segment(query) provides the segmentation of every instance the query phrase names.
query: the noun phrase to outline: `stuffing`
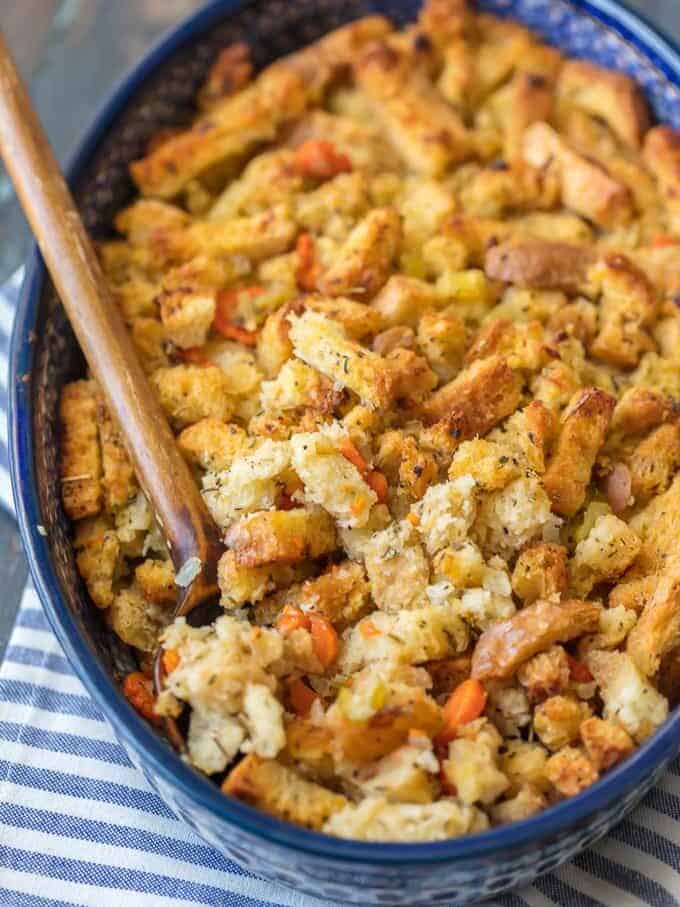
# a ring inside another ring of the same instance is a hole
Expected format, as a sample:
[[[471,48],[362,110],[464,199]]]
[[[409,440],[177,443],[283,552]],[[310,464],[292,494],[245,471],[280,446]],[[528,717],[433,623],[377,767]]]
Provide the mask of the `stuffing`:
[[[127,505],[135,496],[138,490],[138,486],[133,466],[125,448],[118,428],[107,408],[102,396],[97,394],[97,417],[101,459],[101,483],[104,505],[108,511],[113,512]]]
[[[413,277],[397,274],[390,277],[379,292],[370,303],[371,309],[377,312],[384,326],[399,326],[404,325],[415,328],[424,314],[429,310],[437,307],[440,303],[435,289],[432,285]]]
[[[292,769],[273,759],[262,758],[255,752],[244,757],[231,771],[221,787],[224,792],[261,809],[280,819],[291,821],[314,830],[321,830],[333,814],[348,806],[346,798],[300,776]]]
[[[546,765],[546,775],[558,794],[563,797],[574,796],[586,789],[597,780],[599,772],[586,753],[577,747],[568,746],[551,756]]]
[[[136,567],[134,573],[136,582],[139,586],[145,598],[149,601],[159,605],[174,605],[178,597],[178,588],[175,584],[175,572],[170,560],[163,560],[146,559]]]
[[[178,365],[159,369],[149,376],[163,408],[175,427],[184,428],[203,419],[214,418],[226,421],[230,418],[234,411],[235,402],[230,392],[231,385],[226,374],[217,366]]]
[[[528,605],[539,599],[548,599],[559,598],[567,590],[569,579],[567,563],[568,553],[564,546],[552,543],[539,543],[524,549],[518,557],[512,576],[512,586],[514,593]]]
[[[638,743],[647,738],[668,716],[668,701],[651,684],[640,671],[629,654],[616,651],[604,651],[596,650],[589,653],[586,658],[586,663],[596,682],[604,704],[603,717],[621,725]]]
[[[276,378],[261,385],[260,402],[263,410],[270,411],[309,408],[324,413],[331,413],[340,402],[341,396],[330,381],[314,369],[297,359],[292,359],[285,362]]]
[[[222,472],[228,469],[236,456],[247,446],[247,434],[239,425],[212,418],[206,418],[194,423],[183,430],[177,438],[179,448],[188,461],[209,472]]]
[[[74,545],[79,573],[85,582],[90,596],[97,607],[106,608],[112,604],[114,597],[114,582],[123,571],[120,539],[108,520],[100,517],[91,517],[79,521],[75,527]]]
[[[677,131],[668,126],[661,125],[650,129],[645,138],[643,152],[643,157],[651,172],[658,182],[659,188],[671,212],[677,214],[680,209],[680,136]]]
[[[383,797],[392,803],[431,803],[435,798],[436,787],[434,777],[439,773],[439,764],[430,746],[423,747],[407,744],[396,749],[369,767],[355,780],[363,796],[370,797]],[[431,742],[423,733],[422,738],[427,745]],[[417,734],[414,739],[419,739]]]
[[[493,355],[501,355],[511,368],[528,372],[539,371],[545,363],[547,355],[544,340],[543,327],[539,321],[513,323],[501,317],[486,321],[474,338],[465,358],[466,363]]]
[[[216,307],[215,293],[210,291],[191,291],[184,292],[180,289],[172,292],[166,291],[160,294],[158,299],[161,318],[166,338],[180,348],[185,349],[203,345],[206,341],[215,315]]]
[[[222,594],[221,605],[226,610],[236,609],[247,603],[256,603],[275,590],[289,585],[293,582],[305,578],[305,564],[270,564],[254,567],[245,566],[238,562],[235,551],[228,550],[222,556],[218,564],[218,583]]]
[[[303,297],[304,308],[317,312],[342,325],[350,338],[358,340],[362,340],[368,336],[377,334],[383,325],[383,321],[379,313],[365,302],[339,296],[333,297],[326,297],[314,294],[308,294]]]
[[[578,543],[569,564],[570,586],[575,595],[586,596],[598,583],[610,581],[621,575],[636,558],[641,548],[641,541],[635,532],[622,520],[612,514],[606,514],[598,518],[586,537]]]
[[[153,653],[157,649],[160,634],[168,618],[167,611],[146,599],[141,588],[134,584],[116,593],[106,612],[106,617],[115,632],[123,641],[144,653]]]
[[[591,714],[589,706],[585,703],[571,697],[560,695],[555,695],[538,704],[534,712],[533,728],[537,736],[546,748],[555,752],[578,740],[581,723],[587,719]]]
[[[675,422],[660,425],[638,444],[628,460],[628,466],[631,476],[631,489],[636,502],[642,502],[654,495],[660,494],[666,491],[675,472],[680,465],[680,423]]]
[[[325,834],[368,841],[388,841],[411,842],[443,840],[485,830],[489,823],[483,812],[475,807],[466,806],[452,799],[446,799],[429,804],[391,804],[384,797],[364,798],[358,806],[349,805],[332,816],[323,827]]]
[[[559,523],[551,514],[550,501],[538,478],[528,471],[527,474],[514,480],[503,489],[480,496],[477,515],[472,531],[474,537],[487,557],[493,554],[507,557],[516,552],[537,538],[556,538]]]
[[[102,499],[101,476],[102,466],[97,427],[97,400],[93,382],[77,381],[65,386],[62,391],[59,416],[61,425],[60,452],[60,467],[62,502],[67,516],[74,520],[95,516],[100,512]]]
[[[433,563],[436,578],[442,578],[455,589],[464,589],[482,586],[485,577],[490,572],[479,549],[472,541],[464,541],[461,545],[454,548],[445,548],[434,558]]]
[[[428,596],[433,603],[448,603],[470,626],[482,632],[495,622],[509,618],[515,613],[516,608],[512,598],[510,580],[505,570],[505,563],[500,559],[492,558],[488,565],[483,566],[478,586],[470,585],[460,593],[460,599],[456,600],[456,588],[452,588],[449,581],[440,582],[427,588]],[[444,568],[451,568],[451,557],[443,561]],[[436,562],[440,570],[442,566],[442,558]]]
[[[584,285],[589,267],[593,259],[593,252],[586,246],[554,241],[534,239],[512,240],[490,247],[485,256],[485,272],[489,278],[502,281],[524,289],[563,290],[575,293]]]
[[[446,382],[453,379],[462,366],[464,352],[467,339],[467,333],[464,322],[454,314],[447,314],[427,309],[418,322],[417,333],[417,344],[431,367],[440,379]]]
[[[569,659],[565,650],[561,645],[555,645],[531,658],[518,670],[517,677],[519,682],[526,690],[531,703],[540,703],[552,697],[559,698],[559,695],[566,691],[570,683],[571,675]]]
[[[660,575],[652,596],[648,600],[634,627],[630,631],[627,638],[626,649],[628,654],[642,673],[649,678],[657,674],[662,658],[680,644],[680,556],[674,555],[668,559]]]
[[[641,386],[635,386],[625,390],[617,402],[612,418],[612,430],[621,432],[625,435],[638,435],[647,433],[669,419],[672,415],[673,411],[672,401],[663,394],[652,388]]]
[[[601,609],[598,630],[593,636],[585,636],[579,641],[578,650],[580,656],[584,657],[587,652],[596,649],[613,649],[622,644],[637,621],[637,616],[635,611],[621,604],[612,606],[612,600],[610,595],[609,607]]]
[[[362,566],[347,560],[331,567],[319,576],[303,583],[296,595],[297,605],[305,612],[320,613],[340,630],[353,623],[371,609],[370,594],[370,587]]]
[[[235,553],[237,564],[247,567],[256,567],[276,563],[294,563],[305,559],[318,557],[335,549],[336,545],[336,536],[334,523],[328,514],[319,508],[315,509],[297,508],[289,511],[276,510],[259,512],[243,517],[231,526],[224,537],[227,547]]]
[[[442,771],[448,782],[456,792],[456,797],[468,806],[478,803],[489,805],[496,801],[509,786],[509,781],[498,765],[498,746],[490,745],[487,739],[468,739],[460,737],[450,742],[448,748],[448,757],[442,763]]]
[[[402,521],[374,534],[366,543],[363,553],[366,571],[370,585],[372,598],[381,611],[398,612],[404,609],[422,607],[426,600],[425,594],[429,579],[429,566],[417,533],[409,521]]]
[[[583,504],[596,456],[604,441],[616,400],[599,388],[591,387],[575,393],[562,417],[562,425],[555,451],[543,479],[544,486],[551,500],[554,512],[563,517],[573,517]]]
[[[627,757],[634,750],[634,744],[628,733],[616,723],[595,717],[591,717],[583,721],[580,727],[580,736],[587,754],[599,773],[606,771]]]
[[[494,824],[506,824],[528,818],[546,808],[547,800],[540,791],[530,785],[526,785],[520,789],[515,796],[502,801],[492,806],[490,812]]]
[[[454,546],[464,541],[476,515],[475,494],[476,482],[470,475],[464,475],[454,480],[431,486],[422,499],[413,509],[418,518],[417,528],[423,540],[426,549],[432,557],[445,547]]]
[[[571,599],[558,604],[545,601],[538,601],[524,608],[507,620],[494,624],[484,632],[478,641],[473,654],[472,675],[481,680],[489,678],[504,678],[512,676],[519,667],[532,656],[558,642],[565,642],[597,629],[600,609],[598,603]]]
[[[505,747],[505,751],[500,755],[500,766],[510,783],[507,791],[508,795],[518,793],[524,786],[528,785],[544,794],[550,789],[550,783],[546,774],[546,767],[549,756],[547,751],[541,744],[518,739],[508,741]]]

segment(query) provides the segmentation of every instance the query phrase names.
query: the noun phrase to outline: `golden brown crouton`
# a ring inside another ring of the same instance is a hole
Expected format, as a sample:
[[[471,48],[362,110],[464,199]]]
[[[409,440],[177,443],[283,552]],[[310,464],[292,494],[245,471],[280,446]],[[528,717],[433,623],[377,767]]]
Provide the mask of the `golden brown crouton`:
[[[318,577],[305,581],[296,594],[296,602],[302,610],[321,613],[340,631],[353,623],[371,609],[370,592],[369,584],[361,565],[351,561],[345,561],[332,567]]]
[[[274,760],[262,758],[251,752],[231,771],[222,786],[223,792],[251,804],[280,819],[318,830],[331,815],[346,806],[347,802],[344,796],[334,793],[319,785],[302,778],[292,769]]]
[[[658,574],[652,574],[636,579],[623,580],[613,588],[609,594],[608,601],[609,608],[615,608],[622,606],[635,613],[641,613],[649,599],[653,596],[658,580]]]
[[[583,504],[596,456],[603,443],[615,404],[615,399],[603,390],[591,386],[575,393],[562,419],[562,428],[554,455],[543,478],[544,486],[551,499],[554,512],[563,517],[572,517]]]
[[[274,378],[278,373],[283,363],[293,356],[293,347],[289,337],[290,324],[288,318],[292,311],[298,314],[302,311],[302,304],[285,304],[268,316],[258,335],[257,344],[257,351],[258,363],[267,377]]]
[[[176,602],[178,595],[178,588],[175,584],[175,572],[170,560],[163,561],[159,560],[146,559],[135,568],[135,579],[140,587],[145,598],[156,604],[163,605],[170,605]]]
[[[393,523],[386,529],[373,535],[365,546],[365,564],[373,598],[377,607],[384,611],[392,612],[421,606],[426,599],[425,592],[429,579],[429,566],[417,533],[407,520],[400,523]]]
[[[604,166],[578,154],[546,123],[538,122],[529,127],[524,134],[523,143],[524,160],[532,166],[539,168],[551,168],[560,178],[562,203],[567,207],[591,220],[602,227],[607,228],[628,220],[632,213],[632,197],[627,187],[610,176]]]
[[[281,564],[273,564],[257,567],[249,567],[239,563],[234,551],[226,550],[218,562],[218,583],[222,593],[221,604],[226,610],[238,608],[247,602],[254,603],[261,601],[266,595],[279,588],[284,588],[310,575],[309,564],[303,562],[295,565]]]
[[[659,578],[652,597],[648,601],[637,622],[629,634],[626,649],[637,666],[646,676],[651,677],[658,672],[661,659],[680,643],[680,556],[676,555],[669,559]]]
[[[286,748],[279,754],[279,758],[283,763],[297,764],[298,769],[309,779],[320,783],[324,783],[332,780],[335,774],[332,756],[332,734],[328,728],[315,724],[309,720],[297,717],[286,723]]]
[[[668,702],[639,669],[627,652],[595,650],[586,655],[586,664],[596,681],[604,705],[603,718],[615,721],[622,726],[638,743],[645,739],[665,721],[668,714]]]
[[[571,587],[574,593],[581,596],[589,594],[592,588],[601,582],[609,582],[622,574],[636,558],[641,548],[641,540],[632,528],[614,514],[604,514],[598,518],[586,536],[577,545],[569,566]]]
[[[317,281],[318,290],[330,296],[358,295],[360,299],[367,300],[374,296],[387,279],[392,262],[398,250],[401,234],[401,224],[399,216],[392,208],[376,208],[369,212],[356,226],[336,253],[330,266]]]
[[[247,445],[247,433],[238,425],[213,418],[205,418],[184,429],[176,440],[182,453],[190,462],[201,466],[204,470],[218,472],[228,469],[235,456]]]
[[[657,308],[654,290],[644,274],[639,270],[624,256],[611,253],[589,270],[588,279],[601,292],[599,332],[590,346],[590,352],[607,363],[623,368],[631,368],[637,365],[642,354],[654,349],[654,344],[646,329],[652,324]]]
[[[429,425],[445,419],[452,436],[461,441],[485,434],[496,424],[516,409],[520,399],[521,380],[499,355],[476,361],[461,372],[451,381],[436,391],[423,405],[423,413]]]
[[[442,380],[450,381],[461,368],[467,337],[467,332],[463,320],[450,313],[446,314],[430,310],[424,313],[418,324],[417,335],[418,346],[422,351],[431,367]]]
[[[549,759],[546,765],[546,775],[558,793],[563,797],[575,796],[595,782],[598,778],[598,772],[595,766],[586,753],[578,747],[567,746]]]
[[[106,518],[88,518],[77,524],[75,530],[74,544],[78,569],[85,582],[90,596],[98,608],[105,608],[110,606],[114,598],[113,583],[121,571],[120,542],[115,531]]]
[[[611,71],[584,60],[567,60],[561,69],[557,82],[557,94],[560,105],[580,108],[605,122],[622,143],[636,150],[641,147],[642,138],[649,127],[649,117],[645,100],[633,79],[621,73]]]
[[[537,706],[534,712],[533,727],[541,742],[550,750],[554,752],[578,740],[581,723],[590,715],[590,709],[587,704],[571,697],[559,695],[548,698]]]
[[[298,359],[291,359],[284,363],[275,379],[262,383],[260,394],[260,401],[263,411],[281,415],[282,411],[306,409],[321,413],[332,413],[343,398],[343,394],[328,378]]]
[[[250,49],[248,45],[242,42],[237,42],[227,46],[220,51],[215,61],[212,65],[197,97],[199,106],[204,109],[208,109],[224,98],[233,94],[238,90],[242,88],[250,81],[253,69],[250,57]]]
[[[652,496],[666,491],[675,472],[680,464],[680,424],[674,422],[658,426],[636,446],[628,461],[632,482],[632,491],[637,503],[641,502]]]
[[[330,298],[314,295],[307,295],[301,301],[304,307],[324,315],[331,320],[342,325],[350,338],[360,340],[366,336],[376,334],[380,329],[383,323],[380,314],[363,302],[341,297]]]
[[[114,511],[126,505],[135,495],[138,489],[138,485],[133,467],[124,445],[118,428],[109,412],[101,394],[97,394],[97,414],[102,466],[102,477],[101,482],[105,506],[110,511]]]
[[[146,157],[130,164],[131,176],[144,195],[172,198],[190,181],[214,165],[241,155],[257,143],[273,139],[281,123],[294,119],[305,109],[308,97],[302,78],[290,69],[280,67],[265,70],[253,84],[224,101],[197,119],[190,129],[181,132],[160,145]]]
[[[207,418],[222,420],[229,420],[234,410],[234,398],[230,395],[231,383],[223,370],[215,366],[179,365],[160,369],[152,374],[151,381],[156,390],[162,406],[176,428],[182,428]]]
[[[313,509],[296,508],[288,511],[267,511],[247,516],[232,525],[225,535],[225,543],[235,554],[237,564],[250,568],[275,563],[293,563],[309,557],[314,558],[331,551],[336,547],[335,524],[329,514],[319,508]]]
[[[443,172],[446,167],[463,159],[468,153],[469,142],[466,128],[454,109],[447,104],[424,73],[414,66],[414,61],[407,53],[385,43],[376,43],[368,46],[354,66],[355,75],[360,88],[371,100],[375,113],[386,131],[388,138],[409,167],[417,172],[435,176]]]
[[[316,312],[307,311],[301,316],[289,315],[290,335],[296,356],[332,380],[352,390],[372,409],[381,409],[388,405],[394,394],[395,376],[387,360],[350,339],[341,325]]]
[[[496,318],[485,323],[480,329],[469,348],[465,358],[466,365],[478,359],[496,355],[501,356],[511,368],[529,371],[537,371],[541,369],[547,358],[544,342],[543,328],[540,321],[512,322],[504,318]]]
[[[396,274],[391,276],[371,303],[371,307],[378,312],[383,323],[387,325],[404,325],[415,326],[426,310],[437,305],[437,295],[433,286],[421,280],[401,274]]]
[[[139,585],[134,584],[117,593],[114,598],[107,612],[107,617],[116,634],[126,643],[146,653],[154,653],[158,646],[160,633],[169,617],[166,611],[146,600]]]
[[[78,381],[64,386],[60,400],[60,421],[62,429],[60,448],[61,492],[64,509],[71,519],[77,520],[98,514],[101,507],[102,492],[101,483],[101,456],[97,428],[97,400],[93,383],[86,381]]]
[[[185,292],[181,289],[172,292],[166,291],[160,294],[158,298],[161,318],[167,338],[178,347],[183,349],[203,345],[206,341],[215,315],[216,305],[216,295],[214,291],[196,291],[189,289]]]
[[[558,642],[564,642],[596,630],[598,626],[600,607],[597,603],[571,599],[558,604],[546,601],[538,601],[526,607],[507,620],[497,622],[484,632],[478,640],[473,656],[472,675],[481,680],[493,678],[504,678],[512,676],[520,665],[539,652]]]
[[[513,591],[528,605],[539,599],[552,599],[556,596],[560,597],[566,590],[568,585],[567,552],[565,546],[549,543],[539,543],[524,550],[517,560],[512,577]]]
[[[680,211],[680,132],[667,125],[661,125],[655,127],[648,132],[645,138],[643,156],[645,162],[657,180],[664,199],[670,210],[674,212]]]
[[[385,359],[388,363],[391,370],[393,383],[393,391],[395,399],[417,403],[428,397],[438,383],[438,378],[434,371],[430,368],[426,359],[418,355],[412,350],[398,347],[386,355]]]
[[[489,278],[527,288],[558,289],[575,293],[584,284],[588,268],[592,263],[594,257],[593,253],[588,247],[561,242],[533,239],[512,240],[492,246],[485,254],[485,272]]]
[[[524,664],[518,671],[518,679],[520,683],[527,691],[531,703],[541,702],[551,697],[556,697],[567,689],[570,681],[570,666],[566,651],[562,646],[556,645],[536,655]]]
[[[606,771],[627,757],[634,748],[634,744],[628,733],[616,723],[598,718],[593,716],[583,721],[580,727],[580,736],[589,758],[600,773]]]
[[[421,9],[418,18],[418,26],[432,41],[439,45],[445,46],[450,42],[463,36],[472,25],[473,15],[469,7],[468,0],[426,0]]]
[[[673,407],[672,400],[659,391],[652,388],[641,386],[634,386],[624,391],[615,408],[612,419],[612,430],[621,431],[624,435],[639,434],[644,434],[669,419],[673,413]]]
[[[149,374],[168,365],[169,361],[165,346],[165,334],[162,324],[156,318],[144,317],[134,318],[130,326],[131,337],[136,352],[145,373]]]

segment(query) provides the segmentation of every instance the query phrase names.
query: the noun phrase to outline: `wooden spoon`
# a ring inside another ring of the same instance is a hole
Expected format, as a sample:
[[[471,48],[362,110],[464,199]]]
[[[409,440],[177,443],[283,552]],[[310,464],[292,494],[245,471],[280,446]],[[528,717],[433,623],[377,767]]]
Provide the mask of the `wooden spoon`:
[[[110,294],[93,247],[5,41],[0,32],[0,152],[84,355],[116,419],[142,487],[153,507],[180,579],[183,571],[190,579],[180,594],[174,615],[185,615],[217,593],[217,562],[223,549],[219,531],[178,448],[164,414],[150,388],[117,307]],[[184,743],[174,722],[167,722],[168,734],[177,746]],[[157,690],[162,686],[163,669],[158,652],[154,673]]]

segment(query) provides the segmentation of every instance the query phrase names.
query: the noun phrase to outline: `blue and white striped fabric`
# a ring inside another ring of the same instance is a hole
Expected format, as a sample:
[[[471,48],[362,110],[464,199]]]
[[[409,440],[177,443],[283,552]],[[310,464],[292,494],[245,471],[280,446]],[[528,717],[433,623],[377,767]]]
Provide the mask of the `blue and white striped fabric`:
[[[121,898],[137,907],[188,907],[195,904],[216,907],[263,907],[282,904],[291,907],[334,907],[328,902],[293,893],[253,877],[201,842],[175,818],[128,761],[98,709],[74,675],[44,617],[35,592],[28,587],[0,674],[0,907],[109,907]],[[593,849],[524,890],[493,902],[504,907],[593,907],[600,904],[609,907],[676,907],[680,902],[680,759],[632,816]],[[0,300],[0,500],[9,501],[3,397],[6,386],[6,336],[17,286],[16,280]]]

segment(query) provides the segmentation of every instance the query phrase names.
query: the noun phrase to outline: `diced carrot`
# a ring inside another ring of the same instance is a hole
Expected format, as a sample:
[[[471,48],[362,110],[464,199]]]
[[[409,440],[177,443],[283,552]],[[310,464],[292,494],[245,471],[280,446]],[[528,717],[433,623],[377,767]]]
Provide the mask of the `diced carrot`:
[[[331,142],[321,139],[308,139],[297,148],[294,166],[296,171],[302,175],[316,180],[327,180],[341,173],[350,172],[352,168],[350,159],[347,155],[338,152]]]
[[[652,238],[651,243],[654,248],[662,248],[676,245],[680,243],[680,239],[668,234],[657,234]]]
[[[442,711],[443,725],[437,737],[437,742],[446,743],[455,738],[458,728],[463,725],[479,717],[483,712],[487,699],[487,694],[480,681],[474,678],[469,678],[457,686],[445,704]]]
[[[155,724],[160,723],[160,718],[155,714],[154,709],[155,698],[151,679],[141,671],[129,673],[125,678],[122,687],[123,693],[132,706],[145,718]]]
[[[589,683],[594,680],[593,676],[586,664],[576,659],[570,655],[567,656],[570,672],[570,678],[577,683]]]
[[[354,444],[349,438],[344,438],[340,445],[340,453],[356,467],[363,476],[371,470],[363,456]]]
[[[181,350],[177,349],[175,354],[181,361],[192,364],[208,367],[214,364],[205,354],[201,347],[192,347]]]
[[[296,244],[296,252],[298,260],[295,276],[298,287],[303,290],[310,292],[315,290],[319,275],[319,265],[316,259],[316,252],[313,237],[308,233],[303,233],[298,236]]]
[[[354,500],[350,506],[350,509],[353,514],[356,515],[360,514],[365,508],[366,502],[366,498],[362,495],[358,495]]]
[[[406,518],[412,526],[417,527],[420,523],[420,517],[414,512],[412,511],[407,514]]]
[[[239,296],[244,293],[254,298],[264,292],[264,288],[259,286],[240,288],[233,288],[219,291],[217,295],[216,309],[213,326],[222,336],[253,347],[257,342],[258,332],[246,329],[233,320],[233,311],[238,303]]]
[[[289,702],[292,709],[297,716],[303,718],[308,717],[315,702],[320,700],[318,694],[299,678],[295,678],[288,681],[287,688]]]
[[[315,614],[310,614],[309,618],[313,649],[315,654],[321,663],[324,669],[328,668],[336,659],[339,651],[339,642],[338,635],[333,626],[325,617]]]
[[[360,625],[360,632],[363,637],[367,639],[381,635],[381,631],[372,620],[365,620]]]
[[[287,635],[298,629],[310,629],[310,617],[298,608],[292,605],[285,605],[281,614],[276,622],[276,626],[279,631],[285,635]]]
[[[383,503],[387,500],[388,494],[388,485],[387,480],[384,474],[377,470],[371,470],[365,477],[366,482],[375,493],[379,503]]]
[[[177,668],[180,663],[180,657],[178,653],[175,649],[167,649],[163,651],[162,659],[163,667],[166,674],[170,674]]]

